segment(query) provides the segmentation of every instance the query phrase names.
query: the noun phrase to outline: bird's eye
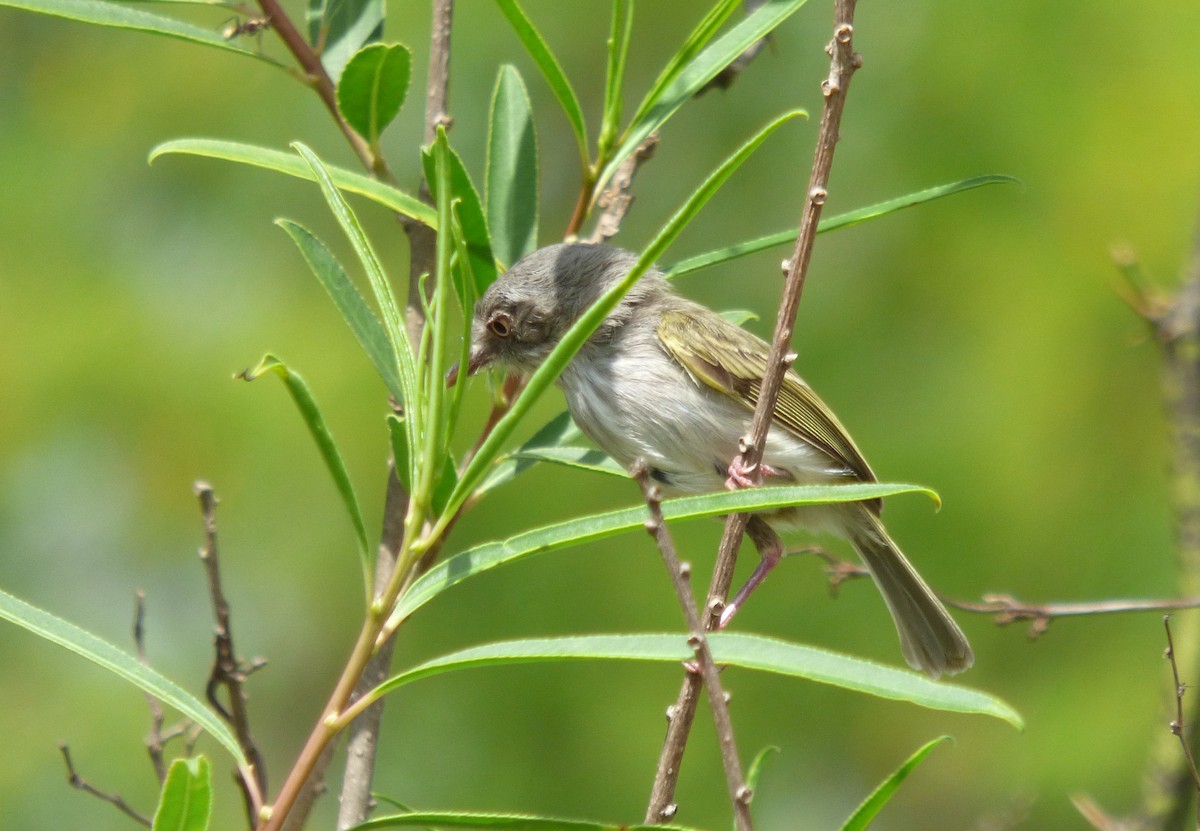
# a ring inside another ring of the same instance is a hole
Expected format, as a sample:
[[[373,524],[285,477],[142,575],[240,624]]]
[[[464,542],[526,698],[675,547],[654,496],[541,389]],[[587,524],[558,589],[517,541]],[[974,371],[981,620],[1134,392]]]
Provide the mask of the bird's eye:
[[[513,329],[511,316],[504,313],[499,313],[490,318],[487,324],[487,329],[496,336],[502,338],[508,338],[512,333]]]

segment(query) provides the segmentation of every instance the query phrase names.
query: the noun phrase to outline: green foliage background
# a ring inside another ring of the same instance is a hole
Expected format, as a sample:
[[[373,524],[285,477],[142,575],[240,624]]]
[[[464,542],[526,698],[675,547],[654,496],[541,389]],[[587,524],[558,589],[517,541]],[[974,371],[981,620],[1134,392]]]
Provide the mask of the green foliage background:
[[[240,651],[272,661],[251,683],[254,724],[276,785],[327,695],[357,628],[360,594],[353,536],[308,436],[279,385],[229,380],[271,349],[308,378],[343,449],[374,526],[381,508],[387,440],[382,386],[273,217],[285,215],[337,239],[315,186],[215,162],[171,157],[146,167],[148,149],[178,135],[217,136],[283,148],[300,138],[333,162],[354,163],[311,94],[266,66],[179,43],[0,10],[0,586],[121,644],[128,643],[134,590],[147,591],[149,648],[155,667],[199,692],[208,671],[211,619],[196,551],[202,532],[190,484],[203,476],[217,487],[225,581]],[[840,414],[883,479],[925,482],[941,491],[946,507],[936,516],[921,499],[892,500],[888,525],[933,585],[959,598],[1006,591],[1028,600],[1173,595],[1174,584],[1158,353],[1116,295],[1109,246],[1127,240],[1164,285],[1172,285],[1191,244],[1200,178],[1200,24],[1189,2],[863,4],[855,42],[867,61],[852,86],[828,207],[831,214],[984,171],[1017,175],[1025,185],[975,191],[820,239],[799,319],[798,368]],[[979,657],[966,682],[1007,699],[1028,721],[1023,735],[994,720],[934,713],[778,678],[727,671],[739,741],[747,755],[776,743],[754,805],[762,829],[827,829],[916,747],[944,732],[958,739],[919,768],[876,824],[880,829],[981,827],[982,818],[1029,810],[1025,829],[1084,827],[1066,797],[1085,791],[1116,812],[1132,807],[1168,680],[1158,615],[1058,622],[1041,641],[960,615]],[[679,672],[658,667],[542,665],[454,674],[392,697],[377,789],[412,805],[640,819]],[[139,692],[13,628],[0,629],[0,828],[128,827],[113,810],[67,788],[56,742],[67,741],[84,776],[149,810],[156,790],[140,743],[149,721]],[[638,535],[500,570],[455,589],[410,621],[397,647],[398,666],[485,639],[583,631],[657,631],[680,626],[679,612],[651,541]],[[639,247],[712,166],[770,116],[796,105],[816,113],[831,11],[816,0],[791,19],[731,91],[708,93],[675,116],[636,183],[637,202],[617,241]],[[517,63],[535,101],[543,166],[543,244],[562,233],[576,194],[576,150],[552,98],[492,3],[459,3],[454,40],[451,140],[478,176],[482,169],[488,98],[499,63]],[[893,631],[875,591],[857,582],[831,602],[815,562],[788,561],[739,618],[737,626],[900,663]],[[816,126],[798,122],[771,139],[682,237],[669,260],[794,224]],[[493,495],[456,529],[451,550],[558,518],[634,502],[633,484],[546,468]],[[526,6],[574,79],[593,125],[602,100],[607,5],[530,2]],[[767,334],[778,295],[780,250],[687,278],[683,291],[718,307],[755,309]],[[679,792],[682,822],[724,828],[728,808],[710,727],[695,732]],[[640,3],[630,52],[629,89],[643,90],[694,20],[675,3]],[[422,96],[415,94],[383,142],[400,181],[415,188]],[[388,36],[416,49],[414,92],[423,88],[428,9],[410,0],[389,5]],[[392,273],[403,274],[407,242],[388,215],[361,208]],[[709,521],[679,530],[680,547],[706,577],[721,526]],[[220,774],[216,828],[241,822],[235,791]],[[1200,678],[1200,656],[1184,656],[1185,677]],[[331,797],[313,827],[330,824]]]

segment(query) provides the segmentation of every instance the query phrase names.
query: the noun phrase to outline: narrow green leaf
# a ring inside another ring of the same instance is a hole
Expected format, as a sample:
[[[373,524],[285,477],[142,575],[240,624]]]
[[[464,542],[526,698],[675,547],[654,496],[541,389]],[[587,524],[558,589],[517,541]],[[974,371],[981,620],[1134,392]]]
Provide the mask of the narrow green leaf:
[[[99,665],[180,712],[214,737],[241,766],[247,762],[237,742],[227,726],[212,713],[203,702],[136,658],[77,626],[0,590],[0,617]]]
[[[511,456],[517,459],[528,459],[556,464],[576,469],[623,477],[627,477],[627,471],[606,454],[596,448],[566,446],[568,447],[549,447],[518,451]]]
[[[585,311],[562,337],[552,352],[529,379],[524,390],[497,424],[463,471],[454,495],[451,499],[447,516],[452,515],[487,474],[489,467],[517,425],[540,396],[563,370],[575,354],[642,275],[647,271],[730,176],[779,127],[803,113],[795,111],[776,117],[716,168],[650,242],[628,274],[610,288]],[[434,529],[439,534],[445,525]]]
[[[275,223],[290,235],[313,272],[326,291],[393,396],[400,400],[404,393],[397,371],[397,363],[383,327],[332,252],[307,229],[287,219],[278,219]]]
[[[411,494],[412,488],[411,474],[412,470],[412,464],[408,442],[408,435],[403,419],[392,413],[387,415],[386,421],[389,431],[391,446],[393,455],[394,471],[403,487],[405,492]]]
[[[919,749],[870,794],[841,827],[841,831],[866,831],[872,822],[894,794],[905,779],[933,749],[941,744],[951,740],[949,736],[943,736],[929,742]]]
[[[746,785],[753,791],[757,791],[760,778],[766,762],[768,758],[772,755],[780,752],[780,747],[770,745],[761,749],[756,755],[747,769],[746,778]]]
[[[491,828],[509,831],[697,831],[693,828],[676,825],[636,825],[565,819],[529,815],[451,812],[413,812],[377,818],[352,827],[349,831],[420,826],[461,829]]]
[[[587,132],[583,113],[576,94],[553,53],[522,8],[516,0],[495,0],[498,6],[507,19],[528,53],[535,63],[564,111],[576,139],[581,160],[581,165],[585,170],[590,164],[587,143]]]
[[[652,107],[660,101],[669,85],[676,80],[685,67],[692,62],[704,47],[708,45],[728,19],[742,6],[742,0],[720,0],[707,13],[690,33],[681,46],[670,59],[648,91],[631,120],[631,125],[644,121]]]
[[[412,448],[420,446],[415,437],[421,434],[422,425],[418,424],[420,410],[415,405],[419,399],[419,385],[415,357],[405,331],[400,311],[385,272],[359,221],[337,188],[329,172],[320,160],[308,147],[299,142],[292,144],[309,167],[339,225],[349,240],[365,270],[397,365],[398,375],[403,393],[400,404],[412,411],[404,422],[409,435],[408,447]]]
[[[455,200],[451,206],[453,218],[450,231],[453,238],[454,256],[452,272],[456,296],[459,297],[462,328],[458,346],[457,367],[468,367],[471,345],[469,336],[473,310],[476,299],[475,278],[459,215],[461,202]],[[455,433],[465,397],[466,383],[456,383],[450,395],[448,415],[444,420],[444,445],[448,448]],[[444,503],[439,503],[438,513],[444,508]],[[438,383],[444,383],[444,379],[438,379]]]
[[[621,139],[618,149],[606,163],[597,181],[596,192],[600,193],[619,165],[652,132],[658,129],[702,87],[739,56],[752,44],[767,35],[803,5],[806,0],[767,0],[763,5],[748,15],[681,68],[661,90],[654,89],[639,108],[640,117],[635,117]]]
[[[460,156],[447,144],[452,198],[460,202],[457,211],[467,246],[476,283],[476,294],[481,294],[496,279],[498,272],[482,203],[479,194]],[[432,154],[426,151],[421,154],[426,180],[436,199],[436,180]]]
[[[759,319],[759,315],[751,311],[745,310],[727,310],[719,313],[722,317],[738,326],[743,326],[745,323]]]
[[[164,142],[151,151],[148,161],[152,163],[160,156],[175,154],[192,155],[225,160],[257,167],[316,182],[315,173],[294,154],[237,142],[195,138],[185,138]],[[367,176],[337,166],[325,166],[331,178],[340,190],[365,197],[387,208],[436,230],[436,214],[430,206],[399,189],[379,182]]]
[[[170,766],[153,820],[152,831],[207,831],[211,817],[212,799],[211,765],[204,755],[175,759]]]
[[[331,476],[352,524],[358,547],[365,588],[369,593],[372,582],[373,567],[370,547],[359,502],[347,469],[323,416],[307,384],[301,376],[290,369],[273,355],[268,354],[263,357],[257,367],[242,372],[239,377],[247,381],[253,381],[268,372],[273,372],[283,381],[299,412]]]
[[[752,634],[721,632],[707,636],[714,660],[721,664],[797,677],[887,699],[904,701],[931,709],[996,717],[1022,728],[1021,717],[1003,701],[982,692],[944,682],[936,682],[920,674],[823,649],[791,643]],[[694,657],[683,633],[594,635],[522,639],[475,646],[435,658],[388,679],[365,697],[371,701],[417,680],[467,668],[573,660],[623,660],[679,663]]]
[[[998,174],[990,174],[933,187],[825,219],[820,222],[817,233],[823,233],[843,228],[941,198],[991,184],[1020,183],[1015,177]],[[794,244],[797,230],[791,229],[691,257],[673,265],[664,271],[668,278],[681,277],[699,270],[780,245]]]
[[[410,81],[412,54],[405,45],[375,43],[362,48],[350,59],[337,85],[338,107],[348,124],[374,147],[381,134],[399,112],[404,102]]]
[[[600,160],[605,159],[616,137],[622,115],[624,78],[632,26],[633,0],[612,0],[611,21],[607,49],[606,79],[603,117],[597,144],[597,155]]]
[[[487,220],[495,257],[506,265],[511,265],[536,247],[539,211],[538,174],[538,151],[530,101],[523,81],[517,70],[511,65],[503,65],[499,71],[491,102],[486,181]]]
[[[404,619],[445,590],[479,573],[534,555],[543,554],[637,529],[643,529],[647,514],[643,504],[631,508],[581,517],[523,532],[504,540],[485,543],[441,561],[418,579],[400,599],[391,617],[392,622]],[[743,512],[763,511],[778,507],[866,500],[904,493],[922,492],[937,501],[935,492],[919,486],[900,484],[857,483],[842,485],[804,486],[772,486],[678,498],[664,501],[662,505],[665,519],[674,521]]]
[[[310,44],[318,48],[323,66],[335,84],[339,82],[340,77],[349,61],[366,44],[377,41],[382,37],[386,9],[384,0],[308,0],[306,16],[309,32]]]
[[[191,42],[254,58],[282,67],[282,63],[258,51],[245,48],[218,32],[126,5],[98,0],[0,0],[0,5],[95,25],[145,32]]]

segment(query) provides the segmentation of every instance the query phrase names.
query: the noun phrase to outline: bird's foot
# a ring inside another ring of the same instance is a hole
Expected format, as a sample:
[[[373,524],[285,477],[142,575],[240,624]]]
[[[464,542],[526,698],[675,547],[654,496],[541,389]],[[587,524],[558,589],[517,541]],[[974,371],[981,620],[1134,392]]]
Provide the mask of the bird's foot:
[[[763,462],[748,466],[740,452],[730,463],[728,469],[728,477],[725,483],[726,489],[733,490],[761,486],[766,476],[784,476],[783,472]]]

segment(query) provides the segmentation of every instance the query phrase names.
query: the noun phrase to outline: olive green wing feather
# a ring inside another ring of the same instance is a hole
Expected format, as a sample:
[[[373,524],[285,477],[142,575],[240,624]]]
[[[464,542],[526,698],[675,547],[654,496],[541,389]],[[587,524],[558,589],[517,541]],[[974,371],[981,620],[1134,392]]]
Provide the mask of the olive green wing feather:
[[[667,352],[695,378],[706,385],[739,401],[752,411],[757,404],[762,380],[766,369],[769,346],[759,338],[703,307],[681,300],[681,305],[664,313],[657,327],[657,333]],[[875,476],[843,426],[816,394],[796,373],[788,370],[784,377],[774,415],[775,422],[825,453],[835,462],[852,471],[861,481],[875,481]]]

